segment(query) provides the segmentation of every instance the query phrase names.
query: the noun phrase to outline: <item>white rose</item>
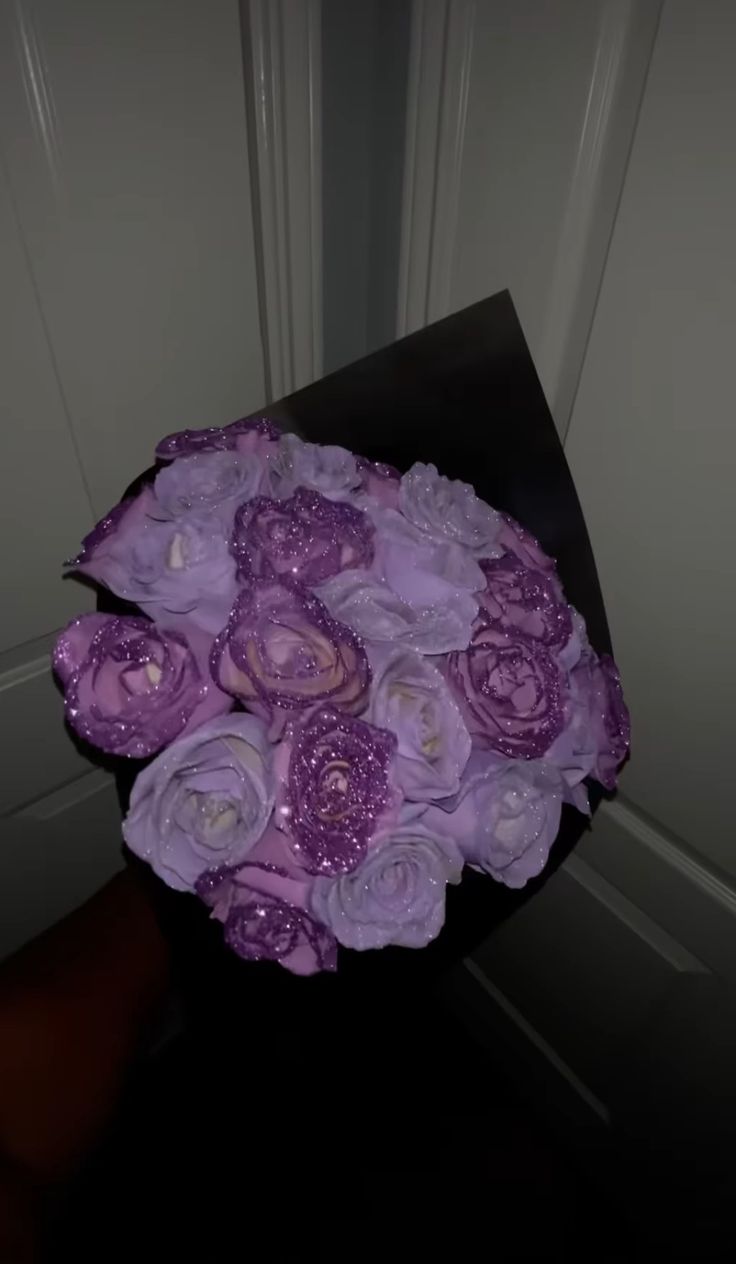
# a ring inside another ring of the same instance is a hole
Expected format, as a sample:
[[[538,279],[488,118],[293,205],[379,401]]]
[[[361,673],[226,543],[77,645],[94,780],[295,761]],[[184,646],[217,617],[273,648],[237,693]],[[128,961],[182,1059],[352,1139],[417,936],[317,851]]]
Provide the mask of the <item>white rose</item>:
[[[476,557],[500,557],[504,549],[496,542],[503,523],[500,515],[477,496],[472,486],[459,480],[453,480],[439,474],[435,465],[417,462],[402,477],[399,492],[399,506],[405,517],[423,531],[437,539],[448,539],[471,550]]]
[[[306,443],[293,434],[287,433],[280,438],[277,452],[271,463],[271,483],[273,494],[281,498],[291,496],[299,485],[317,491],[330,499],[341,499],[361,484],[361,476],[355,457],[347,450],[339,446]]]

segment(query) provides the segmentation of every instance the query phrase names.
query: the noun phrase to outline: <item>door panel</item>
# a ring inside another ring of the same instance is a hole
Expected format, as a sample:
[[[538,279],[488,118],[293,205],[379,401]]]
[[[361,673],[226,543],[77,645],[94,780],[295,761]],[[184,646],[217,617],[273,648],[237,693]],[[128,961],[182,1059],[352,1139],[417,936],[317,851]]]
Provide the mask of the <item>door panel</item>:
[[[150,460],[155,439],[180,427],[224,423],[261,405],[264,383],[253,238],[239,18],[237,0],[183,0],[175,5],[162,0],[26,0],[18,5],[3,0],[0,132],[31,265],[94,510],[99,516]]]
[[[0,455],[0,510],[6,553],[3,617],[0,626],[0,740],[3,756],[0,795],[0,889],[4,893],[0,953],[7,952],[87,896],[121,864],[119,812],[113,782],[78,751],[65,730],[60,696],[51,677],[48,655],[57,631],[73,615],[94,605],[94,593],[74,580],[62,580],[62,562],[135,475],[150,464],[156,438],[176,428],[226,422],[263,404],[264,380],[251,209],[239,14],[236,0],[171,4],[163,0],[0,0],[0,393],[3,425]]]

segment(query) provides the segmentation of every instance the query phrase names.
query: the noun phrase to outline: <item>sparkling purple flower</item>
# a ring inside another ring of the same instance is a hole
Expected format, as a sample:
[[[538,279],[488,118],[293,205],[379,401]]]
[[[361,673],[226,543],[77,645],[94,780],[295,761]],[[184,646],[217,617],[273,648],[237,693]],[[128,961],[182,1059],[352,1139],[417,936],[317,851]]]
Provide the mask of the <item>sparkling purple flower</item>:
[[[175,890],[193,890],[200,876],[208,869],[242,863],[263,835],[270,820],[274,802],[272,752],[262,720],[254,716],[234,712],[211,721],[174,741],[139,774],[132,789],[129,810],[123,825],[123,835],[130,850],[148,862],[160,878]]]
[[[500,528],[497,541],[504,551],[515,556],[525,565],[534,570],[549,572],[555,569],[555,561],[544,552],[535,536],[508,514],[503,512],[499,514]]]
[[[511,888],[520,888],[542,871],[558,832],[565,789],[559,770],[544,762],[535,760],[511,760],[485,752],[475,752],[471,757],[459,794],[452,799],[430,807],[421,820],[425,826],[450,833],[457,844],[464,860]]]
[[[618,770],[630,748],[630,715],[624,699],[619,672],[613,659],[607,654],[597,657],[588,653],[572,673],[573,683],[586,702],[591,736],[596,755],[591,774],[608,790],[615,790]]]
[[[160,470],[154,482],[154,490],[157,501],[167,516],[177,518],[190,513],[207,514],[217,511],[223,515],[228,528],[232,522],[236,506],[242,501],[250,499],[260,491],[264,472],[264,461],[256,454],[228,450],[224,451],[207,451],[175,460]]]
[[[206,640],[191,632],[197,655],[182,634],[162,631],[144,617],[117,617],[90,613],[73,620],[57,639],[53,659],[54,670],[65,688],[65,713],[70,726],[84,739],[108,753],[142,759],[153,754],[181,734],[232,708],[232,701],[214,685],[207,671]]]
[[[361,488],[363,492],[383,506],[398,510],[401,473],[393,466],[385,463],[372,461],[362,457],[357,457],[357,466],[361,476]]]
[[[428,658],[400,646],[391,647],[375,646],[369,649],[373,681],[366,718],[373,724],[394,733],[398,742],[395,770],[396,783],[409,801],[427,802],[456,794],[460,786],[460,777],[470,756],[471,740],[457,704],[444,677]]]
[[[308,909],[309,885],[293,876],[283,864],[254,859],[256,855],[269,854],[274,850],[270,836],[277,832],[270,828],[244,865],[236,869],[227,867],[207,872],[197,881],[197,893],[212,910],[211,916],[224,924],[224,940],[236,954],[249,961],[272,960],[295,974],[308,975],[321,971],[333,971],[337,964],[337,943],[329,930],[314,919]]]
[[[368,641],[397,643],[423,654],[439,654],[467,647],[479,605],[474,593],[484,587],[484,576],[479,566],[467,550],[449,541],[429,538],[395,511],[375,506],[369,511],[376,527],[374,564],[367,570],[346,570],[320,586],[319,594],[334,616],[347,624]]]
[[[371,850],[358,868],[337,878],[317,877],[312,890],[312,908],[317,918],[333,932],[339,943],[358,950],[378,948],[391,944],[421,949],[437,936],[444,922],[446,884],[460,882],[463,860],[450,837],[425,828],[421,821],[396,826]]]
[[[260,496],[242,505],[236,513],[231,548],[245,577],[273,577],[286,574],[310,586],[321,583],[345,569],[369,566],[373,558],[373,524],[365,514],[348,503],[331,501],[317,492],[299,486],[291,498],[280,500]]]
[[[527,759],[541,757],[561,732],[564,725],[564,680],[560,669],[545,646],[522,631],[506,631],[481,623],[474,632],[470,646],[466,651],[449,655],[448,676],[454,688],[469,731],[475,744],[513,758]]]
[[[556,575],[528,568],[515,556],[508,554],[501,558],[481,561],[481,567],[486,579],[486,588],[479,595],[479,618],[504,630],[519,630],[540,641],[555,654],[569,644],[573,631],[572,611],[567,603]]]
[[[365,857],[369,842],[393,796],[388,774],[397,744],[393,734],[327,706],[318,708],[291,736],[285,803],[276,816],[291,837],[293,850],[306,869],[311,873],[336,874],[352,870]]]
[[[237,591],[235,562],[230,553],[225,528],[219,519],[192,514],[173,520],[165,517],[150,487],[146,487],[137,498],[124,504],[111,525],[105,527],[72,566],[110,588],[117,595],[140,606],[145,613],[164,626],[186,629],[192,624],[212,634],[223,628]]]
[[[350,629],[331,618],[323,604],[296,582],[283,575],[280,580],[254,579],[239,593],[226,627],[216,639],[211,656],[211,672],[221,688],[269,719],[284,720],[289,714],[317,704],[331,703],[351,712],[359,709],[363,704],[370,681],[369,665],[362,644]]]
[[[202,429],[188,429],[170,434],[158,442],[155,455],[162,460],[170,460],[203,452],[221,451],[243,446],[238,442],[245,436],[253,436],[273,442],[279,440],[280,432],[267,417],[240,419],[224,427],[210,427]]]
[[[274,495],[281,497],[289,496],[300,486],[317,491],[330,498],[340,499],[350,494],[360,484],[361,480],[355,457],[348,450],[336,445],[319,445],[305,442],[292,433],[282,435],[272,463],[272,490]]]
[[[416,462],[400,480],[399,506],[404,516],[428,536],[441,540],[449,540],[470,550],[477,557],[498,557],[502,551],[497,542],[501,524],[498,513],[478,497],[471,485],[439,474],[435,465]]]

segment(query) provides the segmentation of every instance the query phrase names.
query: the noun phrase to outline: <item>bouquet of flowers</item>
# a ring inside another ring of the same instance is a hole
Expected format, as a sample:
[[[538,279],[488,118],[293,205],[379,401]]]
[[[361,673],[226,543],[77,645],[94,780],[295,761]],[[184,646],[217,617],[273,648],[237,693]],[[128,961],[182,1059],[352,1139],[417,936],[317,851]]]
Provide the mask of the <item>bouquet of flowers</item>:
[[[338,944],[358,950],[396,945],[420,949],[437,936],[444,922],[446,884],[459,883],[466,864],[513,888],[542,871],[557,833],[563,802],[588,812],[586,777],[612,789],[629,744],[628,716],[616,666],[589,646],[583,618],[567,602],[553,562],[523,526],[481,501],[470,485],[444,477],[433,465],[417,462],[405,473],[355,456],[344,448],[306,443],[263,418],[168,436],[157,446],[158,472],[139,494],[117,505],[86,538],[70,568],[102,584],[141,613],[80,615],[62,632],[54,650],[54,669],[64,689],[66,720],[78,736],[107,753],[141,762],[122,831],[127,844],[170,888],[196,893],[223,925],[227,945],[247,960],[271,959],[299,975],[336,968]]]

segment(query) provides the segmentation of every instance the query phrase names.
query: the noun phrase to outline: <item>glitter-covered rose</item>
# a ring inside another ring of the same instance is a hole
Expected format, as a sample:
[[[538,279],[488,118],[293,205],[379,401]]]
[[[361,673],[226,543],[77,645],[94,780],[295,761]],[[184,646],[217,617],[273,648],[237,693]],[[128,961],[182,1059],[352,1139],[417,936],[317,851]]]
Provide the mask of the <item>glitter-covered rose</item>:
[[[534,535],[515,520],[511,515],[504,513],[499,513],[500,527],[497,541],[505,553],[509,553],[516,557],[525,565],[535,570],[547,572],[555,570],[554,560],[545,553]]]
[[[465,861],[482,870],[510,888],[520,888],[544,869],[552,845],[558,833],[564,789],[560,772],[549,764],[535,760],[523,761],[477,752],[472,756],[459,794],[452,800],[429,808],[422,821],[425,826],[450,833],[457,844]]]
[[[372,461],[362,457],[357,457],[357,464],[361,479],[361,491],[381,505],[388,508],[398,509],[401,474],[394,466],[385,463]]]
[[[437,936],[444,922],[446,884],[460,882],[463,861],[451,838],[426,829],[421,822],[397,826],[374,848],[356,870],[337,878],[317,877],[312,890],[312,908],[317,918],[333,932],[339,943],[358,950],[384,947],[389,944],[421,949]]]
[[[165,632],[143,617],[119,617],[90,613],[73,620],[57,639],[53,657],[54,670],[65,690],[65,712],[68,722],[78,735],[108,753],[140,759],[150,756],[181,734],[232,708],[232,700],[215,686],[207,669],[208,639],[192,629],[189,640],[174,632]]]
[[[272,752],[263,723],[257,716],[234,713],[214,719],[173,742],[140,773],[133,786],[128,813],[123,825],[123,835],[129,848],[148,863],[167,885],[179,890],[193,890],[200,875],[212,867],[241,864],[266,830],[274,803]]]
[[[264,455],[280,439],[280,432],[267,417],[240,419],[223,427],[211,427],[194,430],[184,430],[167,435],[157,445],[155,454],[158,459],[168,461],[198,453],[227,450],[254,451]]]
[[[371,677],[363,645],[350,629],[331,618],[323,604],[295,581],[283,576],[280,580],[254,579],[243,589],[235,603],[226,627],[214,642],[210,668],[217,683],[251,709],[275,722],[272,736],[277,736],[287,716],[316,704],[331,703],[347,711],[357,711],[362,707]]]
[[[448,539],[471,550],[475,557],[493,557],[501,554],[498,538],[501,523],[497,512],[479,498],[471,485],[440,475],[434,465],[417,462],[402,476],[399,494],[399,506],[404,516],[427,535],[439,540]]]
[[[573,611],[567,603],[556,575],[529,568],[511,554],[498,559],[485,560],[480,564],[486,579],[486,587],[479,595],[479,618],[503,630],[520,630],[532,638],[540,640],[555,657],[562,655],[562,665],[571,668],[580,656],[580,642],[573,621]]]
[[[467,647],[479,605],[473,593],[485,587],[483,573],[468,551],[452,543],[429,538],[395,511],[375,506],[369,511],[376,528],[373,565],[365,571],[346,570],[320,587],[319,594],[333,614],[368,641],[397,643],[423,654],[438,654]]]
[[[343,498],[361,484],[361,477],[355,457],[347,450],[339,446],[306,443],[291,432],[281,436],[277,452],[273,458],[271,484],[274,496],[291,496],[298,486],[318,491],[329,498]]]
[[[292,851],[308,872],[334,875],[352,870],[365,856],[370,840],[393,805],[394,793],[390,781],[391,763],[396,750],[396,739],[393,734],[341,712],[330,706],[319,708],[294,730],[277,754],[277,773],[283,768],[285,775],[283,790],[277,798],[276,823],[290,835]]]
[[[430,801],[456,794],[460,786],[460,777],[470,755],[471,740],[459,709],[442,674],[429,660],[408,649],[375,646],[370,652],[373,681],[366,718],[373,724],[394,734],[398,743],[394,778],[408,800]]]
[[[166,515],[176,518],[192,513],[204,515],[215,513],[223,520],[227,528],[231,527],[236,507],[244,500],[249,500],[261,490],[264,473],[264,463],[258,454],[226,450],[200,453],[176,460],[164,467],[157,475],[154,484],[156,499]]]
[[[573,686],[586,707],[590,736],[595,754],[591,774],[608,790],[615,790],[618,770],[630,748],[630,717],[623,695],[619,672],[612,658],[607,653],[597,658],[593,653],[587,653],[572,673]]]
[[[241,506],[236,513],[231,547],[244,577],[271,577],[287,574],[310,586],[320,584],[345,569],[368,566],[373,558],[373,525],[367,515],[348,503],[331,501],[319,493],[300,486],[291,498],[279,500],[266,497],[258,497]]]
[[[449,656],[447,671],[467,725],[475,744],[512,758],[528,759],[542,756],[562,731],[565,720],[563,702],[564,680],[560,669],[544,644],[520,631],[504,631],[481,622],[476,628],[469,649]]]
[[[217,518],[191,514],[182,519],[165,519],[151,488],[147,486],[137,498],[123,504],[111,521],[107,519],[85,540],[82,552],[71,566],[110,588],[117,595],[140,606],[146,614],[164,626],[186,629],[191,623],[213,635],[223,627],[233,603],[237,589],[235,561],[230,552],[225,529]]]
[[[196,886],[197,895],[212,909],[211,916],[224,924],[224,940],[236,954],[249,961],[272,960],[295,974],[308,975],[324,970],[335,970],[337,963],[337,944],[331,933],[311,916],[309,909],[311,882],[302,871],[295,870],[290,862],[283,837],[273,826],[269,826],[243,866],[236,869],[224,867],[206,872],[199,879]]]

